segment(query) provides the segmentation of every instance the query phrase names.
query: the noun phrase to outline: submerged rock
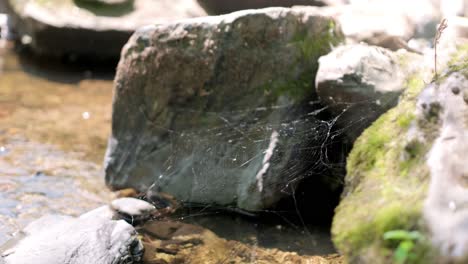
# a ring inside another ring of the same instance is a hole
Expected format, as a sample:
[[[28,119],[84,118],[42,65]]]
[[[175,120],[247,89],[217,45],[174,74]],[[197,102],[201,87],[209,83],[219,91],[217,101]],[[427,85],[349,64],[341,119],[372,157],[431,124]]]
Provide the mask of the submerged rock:
[[[321,100],[338,118],[336,124],[347,128],[344,132],[353,140],[378,117],[386,111],[396,105],[399,97],[405,86],[406,78],[413,73],[414,64],[422,61],[422,57],[402,51],[398,53],[392,52],[383,48],[361,44],[340,46],[319,59],[319,67],[316,78],[316,90]]]
[[[466,46],[454,56],[446,73],[424,88],[424,75],[431,71],[422,70],[420,74],[408,78],[406,88],[398,105],[382,116],[358,138],[348,158],[343,198],[336,211],[332,229],[333,239],[339,251],[344,254],[351,263],[466,263],[468,251],[467,244],[467,224],[468,216],[465,205],[467,201],[466,167],[467,157],[466,153],[467,115],[466,97],[468,70]]]
[[[21,1],[17,0],[6,0],[6,7],[12,19],[12,27],[18,34],[19,39],[24,45],[28,45],[35,53],[56,56],[69,56],[73,58],[80,56],[86,56],[94,58],[118,58],[122,48],[136,28],[158,22],[207,15],[194,0],[161,1],[143,0],[126,1],[117,5],[111,4],[96,3],[96,1],[76,0],[52,0],[48,1],[34,0]]]
[[[321,146],[329,126],[312,115],[318,107],[313,82],[319,57],[325,54],[343,38],[335,21],[307,8],[269,8],[266,9],[242,11],[223,16],[200,18],[173,23],[148,26],[137,31],[124,48],[115,81],[115,96],[113,106],[112,135],[109,142],[106,158],[106,182],[114,189],[132,187],[144,191],[153,186],[185,202],[209,204],[231,205],[249,210],[257,210],[274,205],[282,196],[293,190],[299,178],[313,174],[322,162],[317,146]]]

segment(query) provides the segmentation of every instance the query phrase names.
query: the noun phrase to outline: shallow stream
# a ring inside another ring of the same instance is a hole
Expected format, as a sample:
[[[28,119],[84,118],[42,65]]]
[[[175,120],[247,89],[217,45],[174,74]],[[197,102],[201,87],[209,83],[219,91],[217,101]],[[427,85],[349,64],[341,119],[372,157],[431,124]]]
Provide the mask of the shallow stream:
[[[12,43],[3,43],[0,49],[0,244],[8,240],[15,231],[42,215],[50,213],[77,215],[106,203],[111,199],[112,194],[105,186],[103,180],[102,161],[111,124],[112,82],[115,65],[97,66],[85,63],[81,65],[51,61],[41,58],[30,59],[31,55],[13,50]],[[335,253],[330,239],[329,226],[315,226],[291,220],[276,212],[267,215],[267,219],[251,218],[211,208],[195,208],[181,215],[174,216],[174,220],[181,220],[206,227],[222,237],[260,246],[313,255]]]

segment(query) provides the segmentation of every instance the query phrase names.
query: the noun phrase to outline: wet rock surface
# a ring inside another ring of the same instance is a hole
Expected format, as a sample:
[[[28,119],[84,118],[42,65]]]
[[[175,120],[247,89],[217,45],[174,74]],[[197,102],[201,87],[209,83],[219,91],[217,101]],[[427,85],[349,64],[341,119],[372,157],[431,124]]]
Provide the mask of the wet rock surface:
[[[0,210],[0,244],[6,241],[17,230],[23,227],[31,221],[40,217],[46,212],[76,215],[80,214],[107,201],[109,195],[105,188],[104,182],[99,177],[102,173],[97,165],[91,162],[81,161],[79,155],[66,153],[52,146],[33,142],[17,137],[11,139],[0,147],[0,191],[0,202],[2,206]]]
[[[111,196],[104,183],[101,162],[103,156],[110,123],[111,81],[103,79],[96,72],[93,79],[89,78],[85,80],[83,71],[63,70],[63,65],[54,65],[49,59],[45,65],[32,63],[12,53],[8,48],[0,47],[0,56],[3,60],[0,70],[0,215],[0,245],[10,238],[14,232],[23,228],[32,221],[46,214],[63,214],[76,216],[108,202]]]
[[[320,106],[316,101],[313,79],[317,68],[317,59],[341,40],[339,26],[332,20],[306,8],[271,8],[258,10],[242,11],[224,16],[210,17],[145,27],[136,32],[123,51],[116,78],[112,131],[106,158],[106,182],[115,189],[130,187],[143,190],[153,185],[185,202],[208,204],[230,205],[249,210],[257,210],[274,205],[288,189],[294,190],[289,184],[296,174],[313,174],[320,155],[311,146],[324,143],[322,138],[329,129],[327,124],[311,116]],[[293,175],[289,170],[290,166],[296,168]],[[310,135],[311,128],[318,130]]]
[[[78,0],[43,1],[37,0],[20,1],[16,0],[6,0],[7,12],[11,15],[13,30],[17,32],[20,41],[31,48],[37,54],[52,56],[64,56],[73,59],[80,57],[85,57],[89,59],[115,59],[119,57],[121,49],[131,35],[138,27],[158,22],[206,15],[194,0],[163,1],[141,0],[129,1],[116,5],[106,1],[107,4]]]

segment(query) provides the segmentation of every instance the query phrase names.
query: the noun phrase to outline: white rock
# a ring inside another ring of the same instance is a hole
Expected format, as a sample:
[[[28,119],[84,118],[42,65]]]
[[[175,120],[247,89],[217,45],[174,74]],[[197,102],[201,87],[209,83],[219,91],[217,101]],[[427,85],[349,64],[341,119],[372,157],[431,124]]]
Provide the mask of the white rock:
[[[72,264],[95,263],[109,264],[126,263],[134,263],[142,257],[143,247],[137,237],[135,229],[123,220],[114,221],[110,220],[87,218],[76,218],[68,216],[54,215],[47,215],[31,223],[23,230],[24,238],[19,240],[16,244],[1,254],[5,259],[6,264],[29,264],[34,263],[61,264],[65,263]]]

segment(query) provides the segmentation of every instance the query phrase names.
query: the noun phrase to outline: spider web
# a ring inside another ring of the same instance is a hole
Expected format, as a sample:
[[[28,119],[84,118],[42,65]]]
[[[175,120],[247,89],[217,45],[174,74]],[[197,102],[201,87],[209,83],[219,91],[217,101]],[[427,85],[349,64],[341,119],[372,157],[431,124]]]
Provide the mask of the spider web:
[[[177,129],[178,123],[166,131],[168,144],[170,151],[164,153],[168,158],[164,163],[165,169],[147,191],[155,192],[170,178],[179,173],[177,160],[187,152],[193,153],[187,169],[192,172],[191,184],[198,187],[192,189],[191,197],[204,194],[199,192],[210,191],[211,186],[226,188],[232,187],[225,183],[226,175],[255,161],[259,162],[267,156],[277,135],[275,153],[269,160],[270,164],[280,163],[281,169],[274,171],[287,178],[283,183],[268,182],[268,175],[264,175],[263,189],[282,194],[283,198],[275,205],[267,209],[252,211],[243,210],[234,206],[223,206],[210,203],[182,202],[184,209],[170,218],[198,224],[213,230],[219,235],[232,239],[246,238],[245,231],[255,227],[253,232],[257,238],[266,230],[271,234],[286,229],[293,238],[303,237],[306,241],[317,241],[327,246],[317,247],[317,243],[292,249],[302,253],[330,253],[333,247],[329,240],[329,230],[334,208],[338,204],[343,185],[346,158],[354,139],[379,113],[373,109],[364,115],[355,117],[355,109],[360,109],[374,103],[368,100],[356,103],[345,103],[337,104],[341,110],[337,112],[317,100],[306,100],[298,104],[283,103],[266,107],[259,107],[234,111],[208,112],[210,118],[217,120],[217,125],[208,128],[183,126],[183,131]],[[272,246],[291,251],[291,242],[272,243],[270,237],[256,242],[263,246]],[[196,116],[201,111],[188,108],[178,108],[173,111],[177,113],[191,113]],[[204,175],[213,173],[224,176],[217,181],[204,181]],[[263,118],[275,111],[281,111],[281,118]],[[245,228],[227,228],[234,224]],[[280,225],[281,230],[270,230]],[[148,151],[147,156],[151,159],[152,152]],[[224,223],[220,227],[216,222]],[[281,141],[288,141],[282,146]],[[284,242],[289,240],[283,236]],[[284,156],[288,157],[285,163]],[[324,242],[323,237],[328,237]]]

